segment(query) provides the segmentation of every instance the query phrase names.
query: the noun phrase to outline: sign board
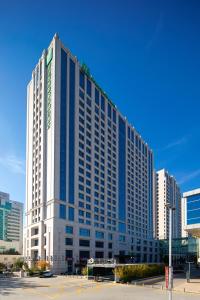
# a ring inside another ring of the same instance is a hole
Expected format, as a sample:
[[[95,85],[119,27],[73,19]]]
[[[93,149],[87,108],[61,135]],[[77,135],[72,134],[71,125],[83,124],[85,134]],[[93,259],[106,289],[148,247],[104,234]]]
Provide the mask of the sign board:
[[[165,279],[166,287],[168,290],[169,282],[169,267],[167,266],[165,266]]]

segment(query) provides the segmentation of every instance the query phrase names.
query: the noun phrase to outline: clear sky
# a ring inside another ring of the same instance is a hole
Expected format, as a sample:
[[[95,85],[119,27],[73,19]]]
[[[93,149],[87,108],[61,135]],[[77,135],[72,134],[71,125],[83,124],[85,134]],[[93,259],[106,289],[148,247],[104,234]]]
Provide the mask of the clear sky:
[[[165,167],[180,183],[182,191],[200,187],[200,17],[200,1],[196,0],[159,0],[84,0],[24,1],[9,0],[0,2],[0,158],[0,190],[10,193],[12,199],[24,202],[25,198],[25,154],[26,132],[26,86],[31,77],[31,72],[42,53],[43,49],[47,47],[56,31],[65,45],[71,49],[72,53],[87,64],[96,80],[107,93],[120,110],[141,134],[153,150],[156,169]]]

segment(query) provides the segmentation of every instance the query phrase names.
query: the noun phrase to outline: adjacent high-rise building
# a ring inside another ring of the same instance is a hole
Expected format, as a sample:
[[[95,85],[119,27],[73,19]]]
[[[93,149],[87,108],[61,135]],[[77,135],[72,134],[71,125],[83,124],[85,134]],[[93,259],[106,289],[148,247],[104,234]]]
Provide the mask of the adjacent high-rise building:
[[[154,234],[155,238],[160,239],[167,239],[169,236],[169,212],[166,206],[168,203],[174,208],[173,212],[172,223],[172,237],[177,238],[181,237],[181,196],[180,189],[174,177],[170,175],[165,169],[157,171],[154,183],[155,190],[154,199],[154,211],[155,229]]]
[[[22,253],[23,230],[22,228],[23,224],[23,204],[19,202],[11,200],[9,194],[2,192],[0,192],[0,247],[1,245],[1,241],[14,242],[15,247],[14,247],[18,252]],[[12,245],[8,243],[9,247],[13,248],[12,247]]]
[[[153,155],[151,150],[138,133],[128,122],[96,82],[85,65],[80,63],[62,43],[56,34],[49,46],[43,53],[32,73],[32,78],[28,86],[27,99],[28,104],[27,113],[27,144],[26,223],[24,239],[24,257],[30,262],[39,259],[44,259],[50,262],[52,268],[54,272],[70,271],[86,262],[88,258],[111,258],[117,255],[133,254],[137,262],[147,261],[151,262],[158,259],[157,242],[153,240]]]
[[[193,190],[183,193],[182,204],[182,236],[192,236],[200,238],[200,188],[198,189]]]

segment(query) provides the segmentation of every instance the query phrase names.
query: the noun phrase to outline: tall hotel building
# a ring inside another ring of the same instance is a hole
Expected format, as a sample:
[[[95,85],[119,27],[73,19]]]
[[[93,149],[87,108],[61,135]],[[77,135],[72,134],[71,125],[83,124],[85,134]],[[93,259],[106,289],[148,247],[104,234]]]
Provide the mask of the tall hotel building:
[[[49,261],[54,272],[69,271],[82,264],[89,258],[111,258],[117,255],[126,255],[132,253],[137,261],[154,261],[158,259],[157,248],[153,238],[153,185],[152,181],[153,171],[153,157],[152,152],[136,131],[121,114],[95,81],[89,72],[88,68],[77,60],[55,35],[48,49],[44,51],[32,74],[32,78],[28,86],[27,129],[27,176],[26,207],[26,225],[24,239],[24,256],[29,262],[38,259],[44,259]]]
[[[155,185],[155,205],[154,214],[155,212],[154,219],[156,220],[155,225],[155,237],[158,239],[167,239],[169,236],[169,213],[168,209],[165,204],[169,203],[173,208],[174,206],[172,221],[172,238],[181,238],[181,196],[180,189],[174,177],[170,175],[165,169],[163,169],[156,172]]]

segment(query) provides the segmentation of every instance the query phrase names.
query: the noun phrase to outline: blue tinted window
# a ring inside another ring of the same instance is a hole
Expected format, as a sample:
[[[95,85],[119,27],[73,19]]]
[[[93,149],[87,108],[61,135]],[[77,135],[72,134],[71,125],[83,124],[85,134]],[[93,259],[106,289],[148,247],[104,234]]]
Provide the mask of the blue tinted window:
[[[148,229],[151,234],[151,238],[152,237],[153,227],[153,159],[152,154],[149,150],[148,157],[148,165],[149,185],[148,202],[149,206],[148,204]]]
[[[95,237],[99,239],[103,239],[104,237],[104,232],[96,231],[95,233]]]
[[[136,147],[138,148],[139,145],[138,140],[138,136],[136,136]]]
[[[118,199],[119,207],[119,220],[123,221],[125,220],[126,212],[126,127],[125,122],[119,115],[119,147],[118,166],[119,170],[118,185],[118,193],[119,201]]]
[[[99,104],[99,92],[95,87],[95,102],[98,106]]]
[[[68,218],[70,221],[74,221],[74,208],[73,207],[69,207],[68,210]]]
[[[87,93],[90,97],[91,95],[91,82],[88,78],[87,80]]]
[[[85,228],[80,228],[79,231],[79,235],[81,236],[85,236],[89,237],[90,235],[90,230]]]
[[[111,106],[108,102],[108,117],[111,118]]]
[[[73,234],[73,227],[71,226],[66,226],[65,228],[65,232],[69,234]]]
[[[105,99],[102,95],[101,97],[101,108],[104,112],[105,110]]]
[[[124,233],[126,232],[126,224],[124,223],[119,222],[119,226],[118,224],[119,227],[118,228],[119,232]]]
[[[121,235],[119,237],[119,241],[121,242],[125,242],[125,236]]]
[[[116,112],[113,108],[113,121],[116,125]]]
[[[69,142],[70,140],[69,147],[69,203],[74,203],[74,155],[75,131],[75,66],[74,62],[70,59],[70,85],[69,104]]]
[[[128,136],[129,140],[131,136],[131,131],[129,126],[128,128]]]
[[[79,216],[84,216],[84,211],[83,210],[79,210]]]
[[[131,140],[133,144],[134,142],[134,131],[132,129],[131,134]]]
[[[108,240],[112,240],[113,238],[113,237],[112,233],[108,233]]]
[[[66,206],[62,204],[60,204],[59,209],[59,217],[62,219],[66,219]]]
[[[60,200],[66,201],[66,155],[67,151],[66,146],[66,142],[67,136],[66,138],[67,128],[67,56],[66,52],[62,49],[61,50],[61,89],[60,110]]]
[[[85,88],[84,85],[84,73],[80,71],[79,75],[79,79],[80,85],[83,89]]]
[[[195,194],[197,195],[194,195],[187,197],[187,223],[188,225],[200,223],[200,194]]]

